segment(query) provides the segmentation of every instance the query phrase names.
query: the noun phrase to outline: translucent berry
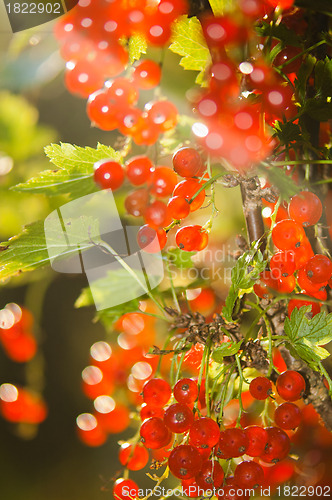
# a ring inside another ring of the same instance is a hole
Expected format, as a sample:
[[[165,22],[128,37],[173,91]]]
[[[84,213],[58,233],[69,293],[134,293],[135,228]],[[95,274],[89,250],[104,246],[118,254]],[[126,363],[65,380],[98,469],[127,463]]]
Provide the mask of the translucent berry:
[[[322,204],[320,200],[314,193],[307,191],[302,191],[302,192],[292,197],[288,206],[289,216],[294,220],[300,224],[304,226],[309,226],[313,225],[317,223],[321,217],[322,213]]]
[[[245,461],[238,464],[234,472],[234,480],[238,486],[244,489],[248,489],[257,488],[263,483],[264,477],[264,472],[262,467],[258,463],[251,461]]]
[[[206,490],[214,488],[218,488],[222,486],[224,477],[224,472],[222,468],[217,460],[208,460],[203,462],[200,472],[194,477],[198,486]]]
[[[324,255],[316,254],[308,261],[305,267],[307,277],[311,282],[316,283],[322,283],[326,282],[331,278],[332,274],[332,261],[328,257]]]
[[[173,219],[180,220],[185,218],[189,215],[190,211],[190,205],[187,199],[183,197],[179,196],[175,196],[171,198],[170,199],[167,206],[168,207],[168,211],[170,215]]]
[[[202,185],[197,180],[193,179],[187,179],[182,181],[176,185],[173,192],[173,196],[181,196],[185,198],[189,201],[190,205],[190,210],[194,211],[201,207],[204,202],[205,198],[205,191],[203,188],[201,191]],[[200,191],[196,196],[196,194],[200,189]]]
[[[168,167],[160,166],[155,169],[152,175],[151,180],[151,193],[156,196],[161,197],[165,197],[171,195],[177,182],[177,177],[174,171]]]
[[[294,250],[300,247],[302,241],[305,237],[305,233],[302,226],[292,220],[287,220],[287,219],[279,222],[275,225],[272,231],[272,239],[275,246],[281,250]]]
[[[138,497],[139,491],[139,490],[138,486],[133,480],[129,479],[120,478],[115,481],[113,489],[113,496],[115,499],[128,500],[128,498],[134,498]]]
[[[94,164],[94,181],[104,189],[112,189],[113,191],[119,188],[123,184],[125,177],[124,171],[120,163],[112,160],[105,159],[99,161]]]
[[[141,89],[151,89],[159,85],[161,77],[161,70],[160,65],[155,62],[151,60],[142,60],[135,68],[132,77],[135,84]]]
[[[143,398],[144,402],[150,406],[162,407],[166,405],[171,396],[172,392],[169,383],[163,380],[164,379],[155,378],[150,380],[144,385],[142,393],[143,393]]]
[[[221,432],[217,451],[217,456],[224,459],[231,458],[235,458],[240,456],[244,454],[249,446],[249,442],[248,437],[244,430],[237,428],[231,428]]]
[[[291,370],[287,370],[279,375],[277,379],[276,386],[278,394],[286,401],[295,401],[300,399],[302,394],[305,390],[306,386],[305,381],[303,377],[299,372]]]
[[[288,436],[282,429],[275,427],[270,427],[266,429],[268,436],[268,441],[264,451],[261,456],[262,460],[268,463],[275,463],[286,458],[289,453],[290,449],[290,440]]]
[[[290,402],[286,402],[277,407],[274,414],[274,418],[275,424],[279,427],[283,429],[288,430],[294,429],[300,425],[302,418],[301,411],[298,406]]]
[[[194,420],[193,412],[190,407],[185,404],[179,403],[175,403],[166,409],[164,417],[164,421],[167,426],[172,432],[177,433],[182,433],[188,430],[191,426]]]
[[[168,465],[170,470],[174,476],[180,479],[189,479],[197,475],[201,469],[202,464],[202,460],[200,455],[198,451],[194,446],[188,445],[181,445],[174,448],[171,453],[168,460]]]
[[[149,181],[152,173],[153,165],[152,161],[146,156],[142,155],[138,156],[132,158],[126,162],[126,172],[128,179],[131,184],[135,186],[139,186]]]
[[[200,155],[197,150],[189,147],[184,147],[178,150],[177,150],[173,157],[173,166],[176,173],[182,177],[189,177],[200,176],[204,173],[205,167],[203,163]]]
[[[176,243],[180,249],[187,251],[198,251],[202,250],[207,246],[208,242],[208,233],[201,227],[203,226],[196,225],[192,226],[185,226],[179,229],[176,234]]]
[[[211,448],[216,445],[219,439],[220,434],[220,430],[218,424],[212,419],[208,417],[203,417],[196,420],[190,429],[189,436],[189,440],[191,444],[197,448]]]
[[[250,426],[245,428],[244,430],[247,436],[249,441],[249,445],[246,451],[246,454],[252,457],[256,457],[260,456],[263,452],[267,443],[268,437],[267,431],[262,427],[253,425],[255,426]]]
[[[263,400],[267,398],[271,393],[272,395],[272,384],[270,380],[265,377],[257,377],[251,381],[249,388],[250,393],[255,399],[259,400]]]
[[[158,417],[152,417],[143,422],[140,429],[141,440],[146,448],[155,449],[159,449],[165,446],[170,442],[172,435],[168,428],[162,419]]]
[[[121,445],[119,452],[119,460],[121,464],[130,470],[140,470],[144,468],[147,464],[149,459],[149,454],[146,448],[139,444],[133,445],[129,443],[125,443]]]
[[[167,240],[167,235],[165,230],[161,229],[156,229],[146,224],[141,227],[138,232],[137,236],[137,240],[139,247],[143,250],[148,253],[157,253],[161,251],[165,247]]]
[[[138,189],[131,192],[126,196],[124,204],[127,213],[136,217],[143,215],[147,207],[149,200],[149,192],[145,189]]]
[[[198,388],[197,383],[193,380],[189,378],[185,378],[178,381],[173,390],[175,399],[180,403],[189,404],[193,403],[197,399],[198,395]]]

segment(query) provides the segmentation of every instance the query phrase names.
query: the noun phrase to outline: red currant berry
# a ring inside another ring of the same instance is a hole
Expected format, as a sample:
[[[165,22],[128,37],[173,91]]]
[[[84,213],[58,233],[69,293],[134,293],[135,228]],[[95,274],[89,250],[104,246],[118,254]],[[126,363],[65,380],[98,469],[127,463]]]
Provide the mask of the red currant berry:
[[[247,435],[244,430],[237,428],[231,428],[221,432],[219,441],[218,445],[217,456],[224,459],[233,458],[239,457],[245,453],[249,445],[249,441]]]
[[[136,217],[143,215],[147,207],[149,199],[149,192],[145,189],[140,189],[133,191],[128,194],[125,199],[124,205],[127,213]]]
[[[134,82],[138,88],[143,89],[151,89],[159,85],[161,78],[161,70],[160,65],[151,60],[143,60],[138,64],[134,70],[132,77]]]
[[[138,156],[132,158],[126,162],[126,172],[128,179],[131,184],[135,186],[139,186],[149,181],[152,173],[153,165],[152,161],[146,156],[142,155]]]
[[[296,268],[295,261],[295,255],[293,251],[289,250],[287,251],[280,251],[274,254],[271,259],[270,264],[271,273],[274,278],[279,279],[283,277],[287,277],[293,274]]]
[[[114,484],[113,491],[113,497],[116,499],[124,500],[128,500],[128,498],[137,498],[139,493],[138,485],[132,480],[130,479],[118,478]]]
[[[172,219],[169,214],[167,205],[160,200],[156,200],[147,207],[144,214],[144,218],[146,223],[150,226],[156,229],[166,227],[171,223]]]
[[[174,171],[169,168],[170,167],[158,166],[152,174],[151,181],[151,193],[156,196],[161,197],[165,197],[171,195],[177,182],[177,177]]]
[[[290,440],[288,436],[282,429],[275,427],[270,427],[266,429],[268,436],[268,441],[264,451],[261,456],[262,460],[268,463],[275,463],[286,458],[289,453],[290,449]]]
[[[158,417],[152,417],[143,422],[140,429],[141,440],[145,447],[151,449],[159,449],[167,445],[171,441],[172,435],[168,428],[162,419]]]
[[[332,261],[328,257],[324,255],[316,254],[308,261],[305,267],[307,276],[309,280],[313,283],[326,283],[331,278],[332,274]]]
[[[112,189],[113,191],[119,188],[123,184],[125,177],[124,171],[120,163],[112,160],[105,159],[99,161],[94,164],[94,181],[104,189]]]
[[[287,46],[278,53],[273,62],[273,66],[284,66],[280,69],[287,75],[294,72],[298,71],[302,64],[302,57],[298,57],[291,62],[288,62],[295,57],[300,55],[302,51],[300,47]]]
[[[300,298],[301,294],[296,294],[299,298],[297,299],[291,299],[288,304],[288,316],[290,317],[294,308],[300,309],[301,307],[310,305],[311,306],[311,310],[312,316],[314,316],[319,313],[321,309],[321,305],[320,304],[316,302],[312,302],[308,300]]]
[[[299,372],[292,370],[287,370],[279,375],[276,382],[276,386],[278,394],[286,401],[290,401],[292,402],[300,399],[302,394],[305,390],[306,386],[305,381],[303,377]]]
[[[302,418],[301,411],[298,406],[290,402],[286,402],[277,407],[274,414],[274,420],[277,426],[281,428],[286,430],[290,430],[294,429],[300,425]]]
[[[251,381],[249,388],[250,393],[252,397],[258,400],[265,400],[268,396],[272,394],[272,384],[270,380],[265,377],[257,377]]]
[[[170,470],[174,476],[180,479],[189,479],[197,475],[201,469],[202,464],[202,460],[200,455],[198,451],[194,446],[188,445],[181,445],[174,448],[171,453],[168,460],[168,465]]]
[[[146,448],[139,444],[133,445],[129,443],[124,443],[121,447],[119,451],[119,459],[120,463],[128,469],[137,471],[143,469],[147,465],[149,458],[149,454]]]
[[[212,419],[208,417],[202,417],[195,421],[190,429],[189,436],[189,440],[191,444],[197,448],[211,448],[216,445],[219,439],[220,434],[220,430],[218,424]]]
[[[164,417],[164,421],[167,426],[172,432],[177,433],[182,433],[188,430],[191,426],[194,420],[193,413],[189,406],[181,403],[175,403],[166,409]]]
[[[258,463],[251,461],[245,461],[238,464],[234,472],[234,480],[238,486],[244,489],[249,489],[256,488],[263,483],[264,477],[264,472],[262,467]]]
[[[175,196],[171,198],[170,199],[167,206],[168,207],[168,211],[170,215],[173,219],[180,220],[185,218],[189,215],[190,211],[190,205],[187,199],[183,197],[179,196]]]
[[[127,106],[136,105],[138,98],[138,92],[136,87],[131,81],[124,77],[120,77],[113,80],[108,80],[105,84],[107,95],[111,102],[115,102],[119,106]]]
[[[193,380],[189,378],[186,378],[179,380],[175,386],[173,391],[175,399],[180,403],[186,404],[190,404],[196,401],[198,394],[198,388],[197,383]]]
[[[279,222],[275,225],[272,231],[272,239],[275,246],[281,250],[294,250],[300,247],[302,242],[305,237],[305,233],[302,226],[295,222],[296,221],[286,219]]]
[[[313,225],[317,223],[321,217],[322,213],[322,204],[319,198],[313,193],[306,191],[304,191],[296,195],[291,198],[288,208],[289,215],[292,219],[306,227]]]
[[[146,383],[143,388],[143,398],[144,402],[150,406],[162,407],[166,405],[171,396],[172,392],[169,383],[161,379],[157,378],[153,378]]]
[[[267,443],[268,439],[268,435],[266,430],[259,426],[249,426],[244,429],[249,441],[249,445],[246,451],[246,454],[252,457],[256,457],[260,456],[263,452]]]
[[[147,120],[150,124],[158,129],[161,133],[171,130],[176,126],[178,118],[178,113],[177,109],[174,104],[166,100],[161,101],[157,101],[153,103],[149,103],[144,107],[147,112]]]
[[[218,488],[222,486],[224,477],[224,472],[222,468],[217,460],[208,460],[203,463],[200,472],[195,476],[195,480],[198,486],[206,490],[214,488]]]
[[[154,417],[158,417],[162,419],[163,419],[164,415],[164,409],[160,407],[150,406],[146,404],[143,404],[140,411],[140,416],[142,421],[149,418]]]
[[[186,226],[179,229],[176,234],[176,243],[180,249],[187,251],[198,251],[202,250],[207,246],[208,242],[208,234],[201,226],[195,225],[193,226]]]
[[[200,176],[205,172],[205,167],[203,163],[200,155],[197,150],[189,147],[184,147],[175,152],[173,159],[173,166],[176,173],[182,177],[189,177]]]
[[[87,114],[92,124],[96,126],[102,130],[109,131],[114,130],[118,127],[119,123],[118,115],[119,109],[115,106],[111,106],[110,102],[104,90],[98,90],[89,96],[87,104]]]
[[[148,253],[157,253],[161,251],[165,247],[167,240],[167,235],[165,230],[161,229],[155,229],[146,224],[139,229],[137,236],[137,240],[139,247],[143,250]]]
[[[195,196],[196,193],[201,189],[202,185],[197,181],[193,179],[188,179],[182,181],[176,185],[173,192],[173,196],[180,196],[186,198],[190,203],[190,210],[194,211],[201,207],[204,202],[205,198],[205,191],[203,188],[199,193],[199,194]]]
[[[308,278],[307,273],[307,266],[302,266],[304,267],[300,268],[297,274],[297,280],[299,285],[305,292],[309,294],[318,292],[324,286],[326,286],[327,282],[327,281],[322,282],[324,283],[314,283]]]

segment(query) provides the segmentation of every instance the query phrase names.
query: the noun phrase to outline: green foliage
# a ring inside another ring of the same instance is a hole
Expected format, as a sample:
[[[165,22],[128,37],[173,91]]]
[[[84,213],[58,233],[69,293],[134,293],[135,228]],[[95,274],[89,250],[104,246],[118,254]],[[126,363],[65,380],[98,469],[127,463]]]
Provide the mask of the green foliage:
[[[296,34],[293,30],[289,29],[286,25],[282,23],[278,24],[273,23],[273,24],[264,21],[260,26],[256,28],[258,34],[263,37],[270,37],[278,39],[282,41],[285,46],[287,45],[296,46],[301,46],[300,38]]]
[[[301,186],[299,186],[292,180],[291,176],[285,174],[285,171],[281,168],[274,167],[270,168],[266,168],[260,167],[259,170],[263,175],[267,176],[269,181],[271,185],[276,187],[280,193],[281,198],[287,200],[295,194],[301,191]]]
[[[318,61],[315,67],[315,84],[316,96],[323,98],[331,97],[332,93],[332,60],[326,56],[325,60]]]
[[[127,48],[129,56],[130,63],[132,64],[137,60],[141,59],[142,54],[146,54],[147,48],[147,42],[144,36],[140,35],[141,34],[136,34],[129,39],[128,47]]]
[[[7,92],[0,92],[0,151],[4,152],[12,158],[14,162],[23,161],[34,155],[39,155],[45,145],[54,139],[55,135],[54,131],[44,126],[42,127],[37,125],[38,119],[38,111],[26,101],[23,97],[14,95]]]
[[[26,226],[22,233],[9,239],[8,241],[0,244],[0,281],[25,272],[35,270],[50,264],[50,260],[48,250],[48,246],[52,251],[52,258],[59,258],[63,259],[77,255],[78,250],[75,242],[80,245],[80,250],[83,251],[94,245],[89,239],[90,231],[94,234],[100,234],[95,220],[90,217],[81,216],[76,219],[66,221],[71,227],[71,232],[70,236],[71,242],[70,247],[64,237],[61,225],[53,224],[49,229],[46,242],[43,221],[38,221]]]
[[[101,322],[107,329],[111,329],[114,324],[123,314],[131,312],[139,311],[139,299],[134,299],[128,302],[120,304],[117,306],[99,311],[96,316],[96,320]],[[92,295],[90,287],[88,287],[83,289],[80,295],[77,299],[75,303],[75,307],[78,308],[90,306],[94,306],[94,301]]]
[[[212,359],[218,363],[223,363],[223,358],[226,356],[231,356],[236,354],[240,349],[243,342],[242,340],[236,343],[228,342],[223,343],[220,347],[218,347],[214,350],[212,355]]]
[[[308,8],[309,10],[313,10],[316,12],[321,12],[327,14],[332,15],[332,5],[330,1],[331,0],[315,0],[314,2],[311,0],[296,0],[295,3],[296,6],[302,8]]]
[[[181,56],[180,65],[185,69],[199,71],[195,82],[199,84],[204,84],[205,72],[211,61],[210,54],[204,39],[200,23],[196,17],[189,18],[186,16],[182,16],[174,25],[172,44],[169,46],[171,51]]]
[[[195,252],[189,252],[182,250],[179,248],[173,248],[168,250],[167,254],[167,258],[171,264],[175,265],[176,267],[180,269],[191,268],[193,267],[192,257],[197,253]]]
[[[279,140],[282,146],[283,145],[289,146],[293,142],[302,142],[303,134],[300,127],[296,124],[292,122],[285,122],[277,121],[274,126],[274,129]]]
[[[0,250],[0,281],[27,271],[32,271],[50,263],[49,260],[44,232],[44,226],[42,221],[38,221],[25,227],[24,231],[19,235],[12,238],[7,242],[1,243]]]
[[[23,183],[14,186],[14,190],[19,191],[45,194],[51,196],[62,194],[68,194],[72,200],[98,190],[93,180],[93,166],[96,161],[107,158],[113,159],[117,161],[121,161],[121,155],[111,147],[98,144],[97,148],[75,146],[67,143],[60,143],[60,145],[56,144],[51,144],[45,148],[46,154],[58,169],[43,171],[37,176]]]
[[[319,346],[329,343],[332,339],[332,314],[328,314],[321,312],[312,317],[310,313],[312,306],[304,306],[299,309],[294,308],[290,318],[286,318],[284,328],[288,340],[286,344],[292,355],[299,357],[307,363],[313,369],[317,370],[317,362],[328,357],[330,353],[325,349]]]
[[[297,73],[297,77],[295,81],[295,85],[301,101],[304,101],[306,97],[306,91],[307,83],[308,79],[312,73],[316,63],[316,58],[309,54],[308,54],[302,63],[300,68]]]
[[[250,293],[255,282],[259,278],[259,274],[266,268],[266,260],[264,260],[262,253],[258,250],[259,242],[254,242],[252,245],[250,250],[246,252],[238,259],[236,265],[232,268],[231,277],[232,283],[230,287],[228,295],[226,299],[225,305],[222,310],[222,313],[226,321],[230,322],[234,321],[232,317],[234,308],[237,301],[240,298],[246,293]]]

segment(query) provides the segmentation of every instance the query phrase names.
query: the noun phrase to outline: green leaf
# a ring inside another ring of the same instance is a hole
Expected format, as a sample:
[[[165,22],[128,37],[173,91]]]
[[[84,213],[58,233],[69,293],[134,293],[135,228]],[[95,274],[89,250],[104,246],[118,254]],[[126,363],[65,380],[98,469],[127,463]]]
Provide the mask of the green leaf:
[[[332,339],[332,313],[328,314],[321,312],[311,318],[311,306],[302,306],[300,309],[294,308],[290,318],[285,319],[284,331],[289,340],[287,344],[292,354],[296,355],[308,363],[314,370],[319,370],[317,363],[321,360],[329,356],[329,352],[320,346],[329,343]]]
[[[323,98],[310,98],[306,100],[304,107],[304,111],[312,118],[320,122],[324,122],[330,120],[332,117],[332,102],[327,102],[327,100]]]
[[[44,232],[44,225],[43,221],[37,221],[25,227],[23,231],[20,235],[10,238],[8,242],[1,243],[0,248],[0,280],[4,280],[23,272],[35,270],[49,264],[49,259]]]
[[[281,144],[287,146],[293,142],[300,142],[302,137],[302,132],[299,126],[297,124],[287,121],[289,122],[284,123],[280,121],[277,121],[274,126],[276,133]]]
[[[220,347],[219,347],[214,350],[212,355],[212,359],[218,363],[223,363],[223,358],[226,356],[231,356],[237,353],[240,349],[243,341],[242,340],[236,343],[228,342],[223,343]]]
[[[294,4],[298,7],[307,9],[312,10],[316,12],[320,12],[332,15],[332,5],[330,1],[331,0],[315,0],[313,3],[313,0],[296,0]]]
[[[169,262],[175,266],[180,269],[190,268],[194,267],[193,260],[192,262],[192,257],[197,253],[195,252],[189,252],[182,250],[179,248],[173,248],[168,250],[166,258],[167,257],[169,261]]]
[[[42,193],[50,196],[62,194],[67,194],[73,199],[89,194],[97,190],[96,186],[93,180],[93,166],[95,162],[106,158],[110,158],[121,162],[121,155],[111,147],[98,144],[97,148],[85,147],[85,148],[65,143],[51,144],[45,148],[46,154],[58,169],[43,171],[37,176],[24,183],[16,185],[12,189],[23,192]]]
[[[276,24],[271,24],[267,22],[263,22],[260,26],[256,28],[257,33],[261,36],[266,37],[272,37],[281,40],[285,46],[289,45],[296,46],[301,46],[301,41],[298,35],[293,30],[289,29],[286,25],[282,23]]]
[[[324,98],[331,97],[332,89],[332,61],[330,58],[326,57],[324,61],[322,60],[317,62],[315,69],[315,89],[318,96]]]
[[[50,259],[48,249],[49,246],[52,251],[52,259],[66,259],[77,255],[78,247],[74,245],[76,241],[80,246],[81,252],[90,248],[94,245],[89,238],[91,232],[94,236],[99,234],[98,222],[93,217],[80,215],[77,219],[68,219],[65,223],[71,226],[70,235],[70,246],[64,235],[61,225],[55,224],[49,229],[46,242],[43,221],[38,221],[26,226],[22,233],[9,239],[8,241],[0,244],[0,281],[19,274],[23,272],[32,271],[50,264]]]
[[[313,70],[316,63],[316,58],[309,54],[308,54],[304,61],[303,61],[299,70],[297,73],[297,77],[295,81],[295,85],[301,100],[304,101],[306,98],[306,91],[307,81]]]
[[[145,294],[138,282],[134,281],[132,277],[126,269],[120,267],[117,269],[112,269],[111,271],[107,271],[106,275],[90,284],[89,288],[84,289],[75,304],[77,308],[95,304],[102,304],[107,305],[114,303],[115,296],[119,305],[104,310],[122,310],[123,310],[125,304],[129,302],[135,303],[136,298],[145,295]],[[142,283],[146,283],[143,270],[135,270],[136,275],[140,279]],[[104,315],[104,311],[101,313],[97,313]],[[112,312],[110,314],[112,317]]]
[[[250,250],[246,252],[238,259],[236,264],[233,268],[231,274],[231,279],[232,283],[224,306],[222,310],[222,313],[227,322],[232,322],[232,316],[236,301],[246,293],[250,293],[255,282],[259,278],[259,274],[265,269],[267,263],[264,259],[262,253],[258,250],[259,242],[253,242]]]
[[[213,12],[214,16],[222,16],[224,13],[225,7],[228,2],[225,0],[209,0],[209,3]]]
[[[271,162],[271,168],[258,167],[261,173],[267,177],[271,185],[276,186],[280,194],[282,199],[288,199],[294,195],[301,191],[302,188],[296,184],[290,176],[285,174],[284,168],[279,168],[273,167],[273,162]],[[284,161],[287,162],[287,160]]]
[[[105,309],[98,312],[96,316],[96,320],[100,321],[109,330],[117,320],[125,313],[139,311],[139,299],[134,299],[129,302],[124,303],[114,307]],[[75,303],[75,307],[78,308],[90,306],[94,306],[94,301],[92,295],[90,287],[88,287],[83,289],[80,295],[77,299]]]
[[[147,43],[146,39],[143,35],[139,34],[137,34],[130,37],[128,45],[128,51],[130,63],[133,64],[135,61],[140,59],[142,54],[145,54],[147,49]]]
[[[186,16],[182,16],[174,23],[173,30],[172,44],[169,47],[171,51],[184,57],[180,60],[180,65],[185,69],[199,71],[199,73],[196,79],[196,83],[201,84],[204,82],[206,69],[211,62],[210,54],[204,39],[200,23],[196,17],[189,18]]]

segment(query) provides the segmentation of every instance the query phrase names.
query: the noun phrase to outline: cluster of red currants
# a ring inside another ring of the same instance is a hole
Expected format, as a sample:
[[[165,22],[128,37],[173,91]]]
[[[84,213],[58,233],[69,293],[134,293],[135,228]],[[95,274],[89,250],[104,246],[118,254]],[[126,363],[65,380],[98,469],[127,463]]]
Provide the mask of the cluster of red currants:
[[[31,360],[35,355],[37,351],[37,343],[35,337],[31,332],[33,327],[33,316],[27,309],[19,307],[17,304],[7,304],[5,310],[11,314],[12,320],[4,327],[0,328],[0,341],[7,356],[12,360],[19,363],[23,363]]]
[[[117,1],[97,0],[79,0],[78,4],[56,23],[54,34],[61,44],[60,54],[67,62],[66,83],[68,90],[83,97],[87,97],[94,92],[103,87],[105,79],[119,76],[124,70],[128,62],[129,57],[125,45],[126,40],[135,35],[143,35],[149,44],[162,47],[167,43],[171,35],[171,26],[175,19],[180,15],[186,12],[187,8],[185,0],[162,0],[155,4],[142,0],[133,2],[124,0]]]
[[[287,84],[277,71],[266,63],[263,56],[264,41],[255,34],[255,25],[265,17],[273,12],[272,4],[263,0],[248,1],[244,0],[239,3],[239,9],[235,15],[211,16],[202,17],[202,25],[204,37],[211,53],[212,63],[208,71],[208,89],[202,92],[193,103],[197,113],[202,121],[194,124],[193,131],[200,143],[211,155],[224,158],[240,171],[258,162],[268,155],[272,145],[269,137],[262,123],[261,117],[264,112],[266,123],[272,124],[276,120],[293,118],[297,112],[294,100],[294,87]],[[297,57],[291,65],[287,62],[301,53],[301,49],[293,47],[285,47],[275,58],[274,65],[282,68],[283,72],[288,75],[301,60]],[[251,45],[250,59],[246,61],[241,58],[243,44]],[[282,14],[281,25],[285,21],[285,30],[292,13],[298,20],[295,10],[291,13],[286,11]]]
[[[278,394],[286,401],[275,410],[274,419],[276,425],[265,428],[259,425],[251,425],[245,428],[233,427],[220,430],[219,424],[212,417],[200,416],[194,411],[195,403],[200,407],[201,399],[197,382],[190,378],[183,378],[176,383],[173,390],[165,380],[158,378],[151,379],[144,385],[142,393],[144,402],[141,409],[142,424],[140,429],[141,443],[126,443],[121,448],[119,454],[120,462],[132,471],[144,468],[148,461],[147,449],[154,450],[162,450],[163,463],[167,463],[172,474],[181,481],[182,489],[187,496],[196,497],[206,493],[223,489],[218,498],[241,498],[241,493],[237,494],[236,490],[254,489],[264,484],[264,464],[276,463],[286,458],[290,450],[290,440],[286,431],[295,429],[301,423],[301,410],[292,402],[300,399],[305,389],[305,382],[301,374],[295,371],[287,370],[277,377],[276,386]],[[263,400],[272,395],[272,382],[265,377],[257,377],[250,383],[250,393],[254,399]],[[138,497],[138,486],[130,479],[119,478],[115,483],[113,494],[125,499],[125,488],[130,487]],[[236,463],[233,475],[227,477],[219,460],[237,459],[246,454],[246,460]],[[177,438],[172,446],[173,434],[185,434],[185,438],[180,445]],[[169,405],[169,400],[173,396],[175,402]]]
[[[119,162],[111,160],[101,160],[94,165],[94,181],[103,189],[110,189],[115,190],[121,187],[126,177],[130,184],[138,188],[128,193],[124,202],[127,213],[135,217],[143,216],[145,223],[138,232],[138,243],[141,248],[150,253],[158,252],[165,247],[167,240],[167,233],[165,229],[172,223],[178,223],[182,220],[201,207],[205,199],[204,185],[201,181],[204,175],[206,167],[198,151],[190,147],[184,147],[175,152],[173,159],[174,172],[170,167],[161,165],[155,166],[147,156],[141,155],[130,158],[126,163],[124,169]],[[208,233],[201,225],[186,225],[177,231],[175,238],[179,248],[188,251],[198,251],[204,249],[208,243]],[[185,179],[179,182],[177,174]],[[169,198],[167,205],[162,199]]]
[[[146,103],[143,112],[137,105],[140,90],[152,89],[159,84],[161,76],[160,66],[152,60],[141,60],[133,70],[131,77],[119,77],[112,80],[107,80],[103,88],[98,90],[90,95],[87,104],[87,113],[92,123],[101,129],[109,131],[118,128],[123,135],[132,137],[136,145],[151,145],[155,143],[161,134],[173,129],[177,124],[178,114],[176,106],[168,100],[156,100]]]
[[[10,422],[16,423],[39,424],[44,421],[47,415],[47,407],[41,396],[30,390],[19,386],[8,383],[5,383],[0,386],[0,410],[3,417]]]
[[[311,305],[313,315],[317,314],[321,307],[320,303],[301,298],[301,294],[308,295],[324,301],[327,297],[326,285],[331,284],[332,268],[332,262],[326,255],[314,253],[304,228],[312,226],[318,223],[322,215],[322,204],[320,200],[313,192],[304,191],[292,197],[288,206],[288,213],[285,213],[284,218],[275,224],[272,230],[272,241],[278,250],[271,258],[269,264],[269,270],[265,270],[260,276],[260,280],[254,286],[255,294],[262,298],[267,298],[272,296],[274,289],[280,293],[291,293],[297,284],[301,290],[297,298],[289,300],[288,311],[290,315],[294,307],[298,308],[304,305]]]

